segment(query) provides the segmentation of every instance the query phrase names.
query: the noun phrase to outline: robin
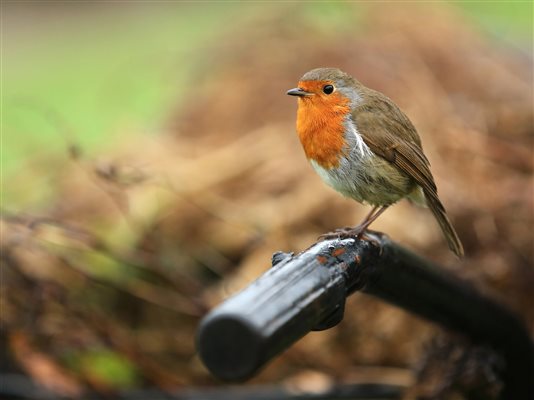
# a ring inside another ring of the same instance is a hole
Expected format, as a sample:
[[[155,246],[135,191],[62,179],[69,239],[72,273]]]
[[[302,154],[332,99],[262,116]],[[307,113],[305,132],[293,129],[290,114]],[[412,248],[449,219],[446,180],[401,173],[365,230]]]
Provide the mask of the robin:
[[[298,97],[297,132],[307,158],[324,182],[342,194],[359,202],[371,204],[374,208],[357,227],[339,229],[322,237],[361,237],[369,226],[374,221],[391,205],[404,198],[418,205],[430,208],[447,240],[450,249],[460,258],[464,253],[461,242],[446,214],[445,209],[437,194],[437,188],[430,170],[430,164],[423,151],[420,138],[413,124],[394,102],[383,94],[366,87],[346,73],[336,68],[318,68],[307,72],[300,80],[297,88],[291,89],[286,94]]]

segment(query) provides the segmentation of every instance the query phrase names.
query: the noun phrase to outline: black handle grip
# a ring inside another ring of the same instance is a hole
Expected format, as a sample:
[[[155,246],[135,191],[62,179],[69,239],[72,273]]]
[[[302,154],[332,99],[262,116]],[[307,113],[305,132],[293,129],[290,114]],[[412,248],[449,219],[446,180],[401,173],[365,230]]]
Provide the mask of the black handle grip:
[[[198,333],[197,344],[202,361],[214,375],[225,380],[239,381],[250,377],[265,363],[311,330],[325,329],[338,323],[342,318],[346,294],[346,280],[341,266],[331,266],[321,263],[323,255],[330,248],[322,242],[315,251],[292,258],[289,254],[278,253],[273,256],[273,267],[258,279],[241,292],[230,298],[207,315],[202,321]]]
[[[377,237],[371,242],[351,239],[320,242],[295,257],[288,256],[241,292],[227,300],[205,317],[200,326],[197,343],[201,358],[213,375],[226,380],[242,380],[251,376],[265,363],[311,330],[328,328],[341,321],[346,296],[357,289],[385,300],[470,338],[473,342],[493,347],[503,355],[507,366],[502,374],[504,384],[501,399],[521,399],[534,398],[534,354],[532,342],[527,329],[517,316],[498,303],[481,295],[468,284],[446,273],[440,268],[395,244],[383,235],[375,233]]]

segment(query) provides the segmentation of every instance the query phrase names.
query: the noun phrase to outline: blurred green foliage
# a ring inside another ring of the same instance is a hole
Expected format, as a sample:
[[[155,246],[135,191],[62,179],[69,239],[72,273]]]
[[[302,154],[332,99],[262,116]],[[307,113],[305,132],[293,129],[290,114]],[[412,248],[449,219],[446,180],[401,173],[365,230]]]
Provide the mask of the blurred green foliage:
[[[65,151],[67,134],[74,136],[78,144],[85,147],[109,141],[113,135],[128,128],[145,129],[161,121],[171,106],[180,100],[185,88],[191,89],[193,85],[186,81],[187,69],[194,65],[194,58],[205,43],[213,40],[226,24],[222,16],[232,19],[242,12],[237,6],[213,4],[209,5],[170,7],[141,5],[134,8],[118,4],[99,7],[110,8],[108,13],[104,10],[93,10],[87,15],[71,12],[64,20],[57,15],[47,16],[36,26],[19,26],[23,21],[9,21],[9,12],[5,15],[2,86],[2,137],[2,165],[8,174],[20,165],[20,161],[34,154]]]
[[[87,351],[76,354],[72,353],[67,358],[67,362],[74,371],[88,377],[94,382],[107,387],[118,388],[126,388],[135,386],[138,379],[136,366],[120,354],[104,348],[96,348],[90,351]]]
[[[464,0],[454,4],[461,7],[465,12],[475,23],[479,24],[493,35],[493,37],[509,41],[517,41],[530,49],[532,40],[533,30],[533,2],[529,0],[495,1],[474,1]]]

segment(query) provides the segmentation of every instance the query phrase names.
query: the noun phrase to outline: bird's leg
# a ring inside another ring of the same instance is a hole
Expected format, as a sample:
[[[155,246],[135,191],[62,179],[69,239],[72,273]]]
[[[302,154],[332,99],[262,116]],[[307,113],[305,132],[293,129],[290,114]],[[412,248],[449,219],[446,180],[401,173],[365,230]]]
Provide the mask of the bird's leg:
[[[326,239],[333,239],[337,238],[341,239],[346,238],[352,238],[354,237],[361,238],[364,234],[369,225],[377,219],[389,206],[384,206],[380,208],[376,205],[371,211],[364,219],[360,224],[354,227],[348,227],[337,229],[333,232],[330,232],[319,236],[319,239],[325,240]]]
[[[352,235],[357,237],[360,238],[371,224],[373,222],[389,207],[387,206],[383,206],[375,212],[374,211],[379,207],[375,206],[370,214],[366,217],[362,223],[352,229]]]

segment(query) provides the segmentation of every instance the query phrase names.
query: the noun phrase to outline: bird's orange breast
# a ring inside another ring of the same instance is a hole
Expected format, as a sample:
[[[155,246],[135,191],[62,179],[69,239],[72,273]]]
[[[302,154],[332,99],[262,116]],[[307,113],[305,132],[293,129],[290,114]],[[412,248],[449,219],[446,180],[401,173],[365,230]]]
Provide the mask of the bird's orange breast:
[[[344,152],[345,142],[345,122],[350,110],[349,100],[342,97],[339,93],[335,93],[329,96],[322,96],[319,94],[304,98],[300,98],[298,102],[297,123],[297,132],[306,155],[308,159],[313,160],[318,163],[321,167],[328,169],[337,167]],[[299,82],[299,87],[311,91],[310,82]]]

